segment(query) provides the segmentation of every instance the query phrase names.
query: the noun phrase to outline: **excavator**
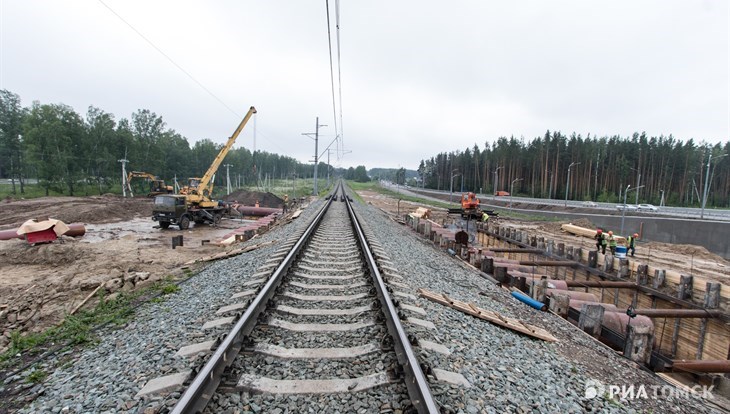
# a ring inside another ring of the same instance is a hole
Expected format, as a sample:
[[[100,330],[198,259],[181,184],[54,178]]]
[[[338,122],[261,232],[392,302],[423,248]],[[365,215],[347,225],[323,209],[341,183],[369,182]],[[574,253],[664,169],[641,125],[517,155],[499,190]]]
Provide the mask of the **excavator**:
[[[177,224],[181,230],[188,229],[191,221],[197,224],[207,223],[217,225],[227,210],[226,206],[215,200],[211,200],[214,184],[212,179],[235,141],[253,114],[258,111],[252,106],[212,163],[202,178],[190,178],[188,185],[181,189],[179,194],[159,195],[155,198],[152,219],[158,222],[160,228],[166,229],[173,225]]]
[[[471,218],[472,219],[481,220],[483,212],[491,216],[498,216],[493,210],[485,211],[481,210],[480,201],[474,192],[463,193],[461,197],[461,208],[448,209],[450,214],[460,214],[462,218],[467,219]]]
[[[173,193],[173,187],[165,184],[165,181],[150,173],[137,171],[132,171],[128,173],[126,180],[127,189],[132,197],[134,197],[131,182],[135,178],[142,178],[150,183],[150,189],[148,195],[146,196],[151,197],[162,194],[169,194]]]

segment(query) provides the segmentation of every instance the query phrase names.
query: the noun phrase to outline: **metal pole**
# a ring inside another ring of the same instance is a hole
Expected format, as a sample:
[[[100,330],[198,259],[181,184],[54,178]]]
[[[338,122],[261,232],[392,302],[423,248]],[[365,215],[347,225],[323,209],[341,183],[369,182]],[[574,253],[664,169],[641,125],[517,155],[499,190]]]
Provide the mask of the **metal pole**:
[[[711,161],[713,157],[712,158],[711,152],[708,158],[706,178],[705,182],[705,186],[703,196],[701,210],[701,219],[705,218],[704,217],[704,211],[706,204],[707,199],[709,190],[709,177]],[[724,154],[714,158],[718,158],[723,157],[728,155],[729,154]]]
[[[227,195],[231,193],[231,183],[230,179],[229,170],[232,165],[230,164],[224,164],[225,168],[226,166],[227,185]]]
[[[313,177],[314,181],[313,191],[313,195],[318,195],[318,184],[317,180],[318,160],[318,128],[319,130],[318,116],[316,119],[315,142],[315,148],[314,169],[314,173]]]
[[[637,191],[636,192],[635,205],[639,206],[638,205],[639,192],[638,190],[640,186],[640,181],[641,175],[642,174],[638,173],[637,178],[637,182],[636,187]]]
[[[568,192],[569,188],[569,184],[570,172],[573,165],[577,165],[581,164],[580,162],[576,163],[577,162],[572,162],[569,166],[566,181],[565,203],[565,207],[567,207]]]
[[[510,197],[509,208],[512,209],[512,202],[513,186],[515,182],[522,180],[522,178],[517,178],[512,181],[510,187]]]
[[[452,203],[453,195],[453,180],[454,176],[453,175],[453,171],[450,178],[450,197],[449,202]]]
[[[624,193],[624,200],[622,212],[621,222],[620,233],[618,234],[622,235],[624,230],[624,220],[626,208],[627,208],[626,203],[626,199],[627,193],[630,187],[630,184],[628,184]]]
[[[122,181],[123,197],[127,198],[126,197],[127,178],[126,169],[126,163],[129,162],[127,159],[121,159],[117,161],[121,163],[122,163]]]

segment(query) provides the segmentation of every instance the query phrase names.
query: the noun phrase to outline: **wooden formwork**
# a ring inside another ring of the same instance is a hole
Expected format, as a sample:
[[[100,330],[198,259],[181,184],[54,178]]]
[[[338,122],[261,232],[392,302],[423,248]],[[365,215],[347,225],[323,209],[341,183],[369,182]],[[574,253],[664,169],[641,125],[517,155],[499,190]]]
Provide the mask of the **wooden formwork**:
[[[725,360],[730,357],[730,329],[724,320],[716,318],[701,319],[660,317],[652,318],[654,325],[654,349],[672,359],[686,359]],[[594,294],[601,302],[614,304],[620,309],[636,308],[651,309],[678,309],[682,306],[638,289],[585,287],[572,289]],[[585,266],[570,267],[566,266],[532,266],[533,274],[546,275],[550,278],[577,281],[592,281],[604,279],[608,276],[617,281],[618,271],[608,275],[595,275],[600,272],[587,270]],[[675,298],[679,298],[678,293],[682,275],[676,271],[648,266],[646,282],[640,285],[651,288],[656,287],[656,291]],[[531,237],[521,234],[522,244],[508,238],[514,233],[509,231],[500,232],[499,228],[492,227],[490,233],[481,229],[478,233],[478,241],[485,249],[494,248],[507,248],[528,244]],[[708,278],[694,274],[691,280],[691,293],[684,299],[701,307],[705,302]],[[532,252],[520,253],[511,251],[507,253],[495,253],[495,256],[521,260],[534,260],[542,255]],[[628,261],[628,274],[619,280],[637,281],[637,271],[642,262],[632,260]],[[720,293],[719,309],[727,312],[730,307],[730,289],[722,289]],[[573,258],[578,262],[587,265],[589,258],[589,249],[581,249],[580,255]],[[655,271],[664,271],[664,282],[658,287],[655,283]],[[598,254],[599,268],[604,262],[604,254]],[[617,258],[613,264],[613,269],[619,269],[620,262]],[[705,327],[704,340],[701,334],[703,323]],[[550,240],[545,240],[545,246],[548,251]]]

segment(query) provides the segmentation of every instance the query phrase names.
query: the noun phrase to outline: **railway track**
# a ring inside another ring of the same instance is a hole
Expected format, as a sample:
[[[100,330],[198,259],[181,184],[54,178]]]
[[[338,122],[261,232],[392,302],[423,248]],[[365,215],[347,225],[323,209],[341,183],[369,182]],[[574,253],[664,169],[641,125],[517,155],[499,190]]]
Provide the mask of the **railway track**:
[[[216,412],[222,408],[216,404],[231,395],[262,393],[282,399],[304,395],[303,401],[318,409],[328,406],[328,401],[349,402],[353,408],[379,409],[394,401],[406,411],[439,412],[398,315],[398,309],[390,296],[366,237],[344,192],[340,186],[298,240],[289,242],[291,249],[276,255],[278,264],[269,266],[267,280],[184,392],[173,409],[172,413]]]

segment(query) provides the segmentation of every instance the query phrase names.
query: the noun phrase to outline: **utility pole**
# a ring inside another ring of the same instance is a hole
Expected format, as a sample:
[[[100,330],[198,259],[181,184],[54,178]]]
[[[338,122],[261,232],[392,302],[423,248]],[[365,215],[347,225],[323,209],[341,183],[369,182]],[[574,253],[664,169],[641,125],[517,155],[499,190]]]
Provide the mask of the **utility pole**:
[[[503,166],[499,166],[494,172],[495,176],[494,187],[493,198],[496,199],[497,189],[498,176],[498,172],[499,170],[504,168]]]
[[[635,168],[632,168],[630,169],[637,172],[637,181],[636,188],[638,189],[639,187],[641,175],[639,170]],[[635,205],[639,206],[638,205],[638,201],[639,193],[637,189],[635,201]]]
[[[227,185],[227,194],[228,196],[231,192],[231,184],[229,172],[229,168],[233,166],[234,165],[229,164],[225,164],[222,166],[226,167]]]
[[[705,182],[705,187],[703,193],[702,203],[701,210],[701,219],[705,218],[704,217],[704,211],[706,204],[707,199],[709,190],[710,172],[711,161],[713,157],[711,151],[708,157],[707,170]],[[724,154],[714,158],[719,158],[727,156],[729,154]],[[714,171],[713,174],[714,176]]]
[[[129,161],[126,159],[121,159],[117,161],[121,163],[122,163],[122,183],[123,197],[127,198],[126,197],[126,189],[128,184],[127,181],[126,165]]]
[[[311,135],[314,135],[315,146],[314,161],[314,169],[313,178],[314,182],[313,189],[313,195],[318,195],[317,168],[318,170],[318,129],[328,125],[320,125],[317,116],[316,119],[316,127],[314,133],[303,133],[301,134],[312,138]]]
[[[566,181],[565,201],[565,207],[567,207],[567,203],[569,188],[570,173],[572,166],[581,164],[579,161],[578,163],[572,162],[569,166]]]
[[[329,147],[327,150],[327,187],[331,186],[330,185],[330,154],[331,150]]]

